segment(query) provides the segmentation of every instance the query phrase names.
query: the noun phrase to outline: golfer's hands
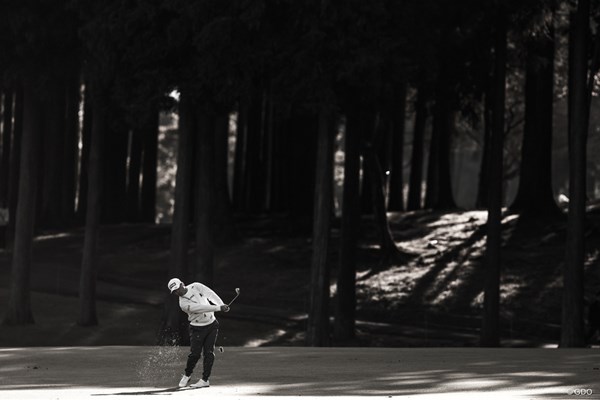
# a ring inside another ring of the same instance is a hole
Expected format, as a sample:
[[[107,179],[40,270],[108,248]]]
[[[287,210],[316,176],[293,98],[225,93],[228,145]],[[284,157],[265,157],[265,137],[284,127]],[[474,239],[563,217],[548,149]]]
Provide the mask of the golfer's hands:
[[[220,311],[224,312],[228,312],[230,311],[230,307],[227,305],[224,305],[220,306]]]

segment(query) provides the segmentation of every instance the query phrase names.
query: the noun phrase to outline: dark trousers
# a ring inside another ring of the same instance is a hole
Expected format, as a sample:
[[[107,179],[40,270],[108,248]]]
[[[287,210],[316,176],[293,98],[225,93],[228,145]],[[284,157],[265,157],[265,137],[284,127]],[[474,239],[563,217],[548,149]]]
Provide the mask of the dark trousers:
[[[190,325],[190,333],[191,351],[188,357],[185,373],[188,377],[191,375],[203,352],[203,370],[202,379],[207,381],[211,373],[215,357],[214,353],[215,345],[218,333],[219,324],[216,319],[212,324],[205,326],[194,326]]]

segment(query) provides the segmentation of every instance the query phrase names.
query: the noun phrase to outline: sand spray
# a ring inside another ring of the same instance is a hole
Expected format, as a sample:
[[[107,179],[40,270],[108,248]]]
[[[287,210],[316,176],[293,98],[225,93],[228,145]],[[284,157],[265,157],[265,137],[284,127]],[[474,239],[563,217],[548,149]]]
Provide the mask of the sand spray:
[[[152,347],[148,347],[145,355],[140,363],[136,367],[136,371],[141,384],[148,386],[176,386],[180,379],[186,364],[187,358],[186,349],[179,346],[156,346]]]

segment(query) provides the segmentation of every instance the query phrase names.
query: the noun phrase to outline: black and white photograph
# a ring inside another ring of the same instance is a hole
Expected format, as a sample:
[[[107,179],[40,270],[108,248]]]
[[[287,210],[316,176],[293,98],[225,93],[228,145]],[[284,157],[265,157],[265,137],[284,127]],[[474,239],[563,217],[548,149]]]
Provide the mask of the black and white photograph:
[[[0,398],[4,400],[183,399],[294,399],[600,399],[600,0],[0,0]]]

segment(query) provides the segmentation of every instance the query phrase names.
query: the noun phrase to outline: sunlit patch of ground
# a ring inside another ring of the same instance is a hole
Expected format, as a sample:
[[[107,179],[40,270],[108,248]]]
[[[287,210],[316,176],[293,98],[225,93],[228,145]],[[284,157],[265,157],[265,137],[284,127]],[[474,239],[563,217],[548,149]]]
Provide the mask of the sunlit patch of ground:
[[[479,317],[482,311],[487,211],[471,211],[458,213],[438,214],[434,213],[392,214],[390,218],[394,234],[401,249],[417,256],[401,265],[380,266],[376,258],[368,259],[358,275],[359,307],[364,316],[369,314],[400,321],[413,320],[424,313],[430,313],[436,316],[457,315]],[[539,224],[520,221],[517,214],[508,214],[503,217],[503,237],[500,297],[503,325],[510,337],[515,340],[522,334],[557,339],[557,327],[560,322],[560,305],[564,256],[565,221],[557,221]],[[599,259],[600,231],[592,226],[588,231],[586,266],[586,296],[600,289],[600,270],[591,268]]]
[[[428,233],[398,242],[402,249],[418,255],[415,259],[403,265],[394,265],[370,275],[367,279],[361,279],[361,274],[357,276],[361,293],[374,302],[386,299],[388,304],[397,306],[407,302],[412,303],[423,302],[432,306],[448,306],[456,301],[455,295],[464,286],[470,284],[483,253],[485,237],[482,233],[488,214],[479,210],[461,213],[442,214],[437,218],[424,222]],[[401,219],[392,218],[393,223],[411,227]],[[419,226],[423,224],[417,219],[414,224]],[[367,270],[363,275],[369,275]],[[403,236],[401,230],[398,235]]]

